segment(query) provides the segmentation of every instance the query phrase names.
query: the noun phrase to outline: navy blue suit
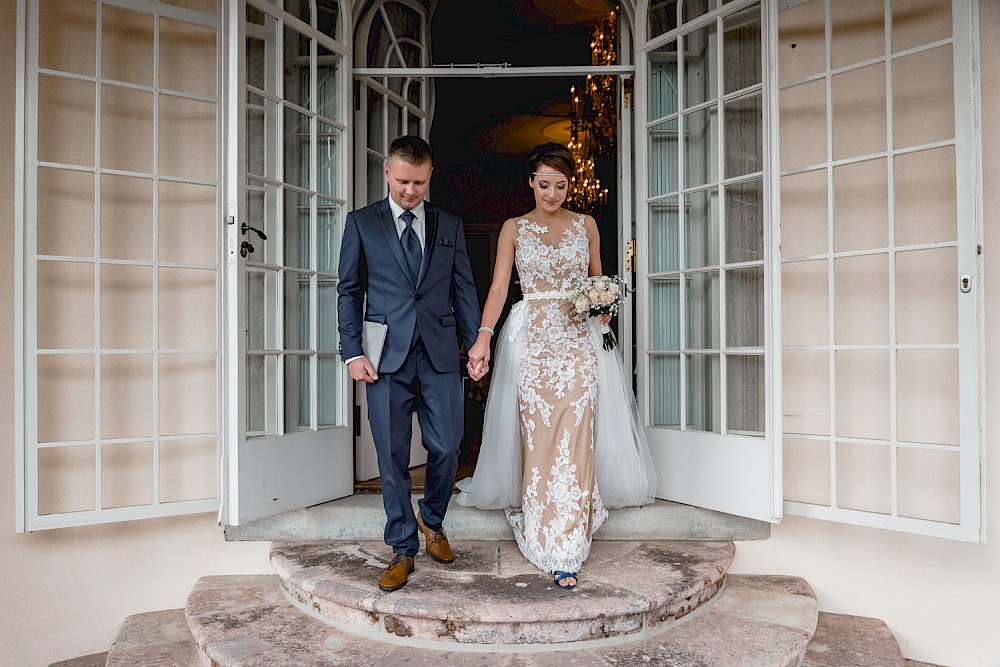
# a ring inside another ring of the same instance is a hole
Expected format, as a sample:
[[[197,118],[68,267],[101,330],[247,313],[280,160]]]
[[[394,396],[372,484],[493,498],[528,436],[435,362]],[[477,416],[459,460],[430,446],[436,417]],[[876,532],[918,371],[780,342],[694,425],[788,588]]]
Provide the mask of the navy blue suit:
[[[470,349],[477,338],[481,315],[460,217],[433,204],[425,203],[425,243],[419,277],[415,281],[407,266],[388,198],[350,213],[346,220],[339,263],[338,310],[341,350],[344,360],[363,355],[361,341],[362,319],[384,323],[389,327],[378,370],[378,380],[367,387],[368,412],[379,464],[386,518],[385,541],[395,552],[413,556],[418,549],[417,525],[410,501],[409,451],[412,434],[412,414],[415,408],[428,458],[424,498],[419,503],[422,520],[430,529],[440,528],[452,493],[463,426],[464,402],[460,372],[460,340]],[[415,386],[419,383],[421,401],[417,404]]]

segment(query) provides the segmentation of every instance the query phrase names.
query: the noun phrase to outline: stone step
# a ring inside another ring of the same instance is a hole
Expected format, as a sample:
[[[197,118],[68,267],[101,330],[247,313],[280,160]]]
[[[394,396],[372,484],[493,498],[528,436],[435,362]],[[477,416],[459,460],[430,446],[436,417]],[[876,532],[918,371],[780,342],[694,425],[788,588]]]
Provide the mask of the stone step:
[[[210,577],[199,580],[188,600],[187,612],[192,633],[205,663],[222,667],[250,667],[344,665],[377,667],[458,665],[470,667],[574,665],[592,667],[676,666],[681,667],[730,667],[737,665],[789,667],[801,664],[817,620],[816,601],[808,584],[798,578],[737,575],[729,576],[724,589],[715,600],[674,623],[635,635],[622,636],[585,643],[538,645],[482,645],[446,644],[384,634],[380,639],[347,631],[299,611],[282,593],[277,576],[258,575]],[[544,598],[557,598],[562,592],[544,591]],[[582,586],[574,595],[587,600]]]
[[[821,613],[803,667],[841,667],[848,665],[855,667],[903,667],[907,664],[902,655],[899,645],[889,629],[882,620],[841,614]]]
[[[177,609],[132,615],[127,618],[118,633],[108,653],[106,667],[201,667],[202,664],[185,617],[185,609]]]
[[[592,640],[644,631],[680,618],[710,600],[719,591],[736,551],[732,542],[660,541],[595,541],[575,592],[559,590],[548,576],[526,561],[514,542],[454,542],[456,561],[449,565],[440,564],[424,553],[418,554],[408,585],[390,594],[378,589],[377,578],[393,555],[382,542],[277,542],[272,545],[271,563],[294,604],[361,632],[449,642],[489,644],[552,643]]]
[[[386,521],[381,496],[377,494],[357,494],[342,499],[269,517],[237,526],[226,526],[226,538],[231,541],[326,540],[381,541]],[[595,535],[595,540],[687,540],[740,541],[766,539],[771,534],[768,523],[667,501],[657,501],[652,505],[611,510],[609,520]],[[452,541],[471,540],[510,540],[513,534],[502,510],[488,511],[460,506],[453,501],[449,506],[444,527]]]

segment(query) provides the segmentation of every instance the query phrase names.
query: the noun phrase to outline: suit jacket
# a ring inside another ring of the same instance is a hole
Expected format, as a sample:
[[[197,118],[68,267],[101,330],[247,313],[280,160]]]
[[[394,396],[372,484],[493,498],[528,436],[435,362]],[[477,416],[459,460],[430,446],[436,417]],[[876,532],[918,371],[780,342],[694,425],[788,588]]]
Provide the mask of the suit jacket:
[[[408,269],[389,203],[385,199],[348,214],[343,235],[339,265],[338,312],[341,352],[344,359],[362,355],[361,336],[363,319],[388,324],[388,330],[378,372],[391,373],[399,369],[408,354],[417,327],[434,368],[437,372],[454,372],[460,369],[459,340],[470,349],[477,337],[481,313],[460,217],[431,203],[425,203],[425,244],[419,278],[414,282]]]

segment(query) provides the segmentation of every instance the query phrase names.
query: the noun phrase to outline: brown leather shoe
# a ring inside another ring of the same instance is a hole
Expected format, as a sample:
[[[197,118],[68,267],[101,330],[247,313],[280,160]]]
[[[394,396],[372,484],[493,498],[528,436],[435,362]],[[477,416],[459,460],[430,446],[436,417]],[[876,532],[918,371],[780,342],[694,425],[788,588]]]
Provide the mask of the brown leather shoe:
[[[414,558],[402,554],[395,553],[391,561],[385,570],[384,569],[379,578],[379,588],[384,591],[389,592],[397,590],[405,586],[408,580],[408,576],[414,569]]]
[[[419,513],[416,518],[419,526],[424,535],[426,544],[427,551],[433,558],[439,562],[447,564],[454,562],[454,556],[447,538],[443,529],[434,531],[425,526]]]

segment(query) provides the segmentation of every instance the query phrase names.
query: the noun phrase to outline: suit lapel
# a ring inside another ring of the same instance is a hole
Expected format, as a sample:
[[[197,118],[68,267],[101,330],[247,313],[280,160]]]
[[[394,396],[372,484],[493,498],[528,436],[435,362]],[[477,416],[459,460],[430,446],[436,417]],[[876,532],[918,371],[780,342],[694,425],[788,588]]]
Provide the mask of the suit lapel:
[[[416,286],[410,273],[402,248],[390,207],[386,198],[380,208],[379,220],[381,228],[385,237],[386,243],[400,267],[404,275],[413,287]]]
[[[432,254],[436,244],[437,212],[429,209],[428,205],[425,204],[425,242],[420,273],[417,283],[417,287],[423,279],[427,272],[430,264]]]

